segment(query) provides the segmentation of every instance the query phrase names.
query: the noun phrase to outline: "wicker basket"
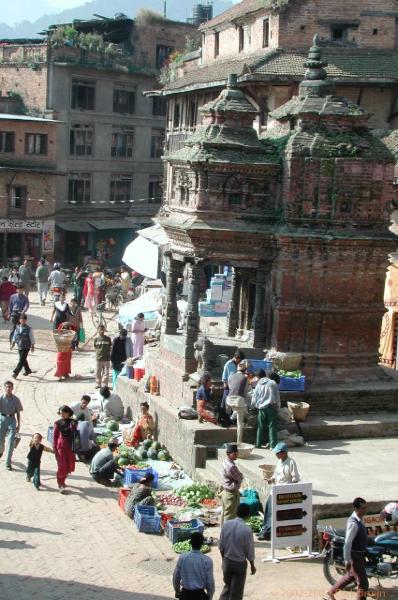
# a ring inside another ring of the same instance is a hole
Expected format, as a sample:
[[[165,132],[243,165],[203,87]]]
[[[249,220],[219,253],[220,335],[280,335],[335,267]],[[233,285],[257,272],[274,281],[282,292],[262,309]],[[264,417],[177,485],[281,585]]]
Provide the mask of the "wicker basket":
[[[275,469],[275,465],[263,464],[264,465],[259,465],[259,468],[262,472],[263,476],[266,481],[271,478],[273,474]]]
[[[255,446],[251,444],[243,443],[242,443],[238,445],[238,458],[243,459],[248,459],[251,454]]]
[[[66,352],[70,350],[73,340],[75,336],[75,332],[68,330],[62,330],[58,331],[54,331],[53,336],[58,352]]]
[[[308,415],[310,409],[310,405],[305,402],[300,402],[296,403],[287,401],[287,406],[289,411],[293,416],[296,421],[304,421]]]

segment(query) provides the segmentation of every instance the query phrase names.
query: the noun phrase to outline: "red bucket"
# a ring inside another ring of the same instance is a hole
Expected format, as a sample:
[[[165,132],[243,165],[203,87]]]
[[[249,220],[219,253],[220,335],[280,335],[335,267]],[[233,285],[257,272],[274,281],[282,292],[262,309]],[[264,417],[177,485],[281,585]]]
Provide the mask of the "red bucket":
[[[134,379],[137,381],[139,381],[144,377],[145,373],[145,369],[143,368],[134,368]]]

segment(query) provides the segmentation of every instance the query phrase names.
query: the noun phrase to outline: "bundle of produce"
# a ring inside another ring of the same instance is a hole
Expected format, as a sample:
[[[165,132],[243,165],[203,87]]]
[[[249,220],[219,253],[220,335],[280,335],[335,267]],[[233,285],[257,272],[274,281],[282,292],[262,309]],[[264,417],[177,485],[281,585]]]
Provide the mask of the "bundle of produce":
[[[259,516],[250,516],[246,521],[246,522],[251,528],[254,533],[259,533],[261,530],[263,526],[264,522],[263,518]]]
[[[106,428],[111,432],[118,432],[119,430],[119,423],[113,420],[106,422]]]
[[[107,445],[109,441],[110,438],[114,436],[113,435],[112,432],[108,431],[106,432],[101,433],[103,434],[97,435],[95,436],[95,440],[98,445],[100,446]]]
[[[172,545],[173,550],[178,554],[180,554],[185,552],[189,552],[193,549],[192,548],[190,540],[186,540],[184,541],[178,542]],[[201,548],[201,553],[206,553],[210,552],[210,546],[206,544],[204,544]]]
[[[300,370],[288,371],[282,370],[278,370],[278,375],[280,376],[292,378],[298,378],[302,377],[302,373]]]
[[[181,487],[175,491],[175,494],[181,497],[186,500],[189,506],[196,506],[200,504],[204,500],[208,498],[214,498],[214,494],[212,490],[207,485],[203,484],[197,484],[195,483],[190,485]]]
[[[206,508],[215,508],[219,506],[219,502],[214,498],[206,498],[199,503]]]

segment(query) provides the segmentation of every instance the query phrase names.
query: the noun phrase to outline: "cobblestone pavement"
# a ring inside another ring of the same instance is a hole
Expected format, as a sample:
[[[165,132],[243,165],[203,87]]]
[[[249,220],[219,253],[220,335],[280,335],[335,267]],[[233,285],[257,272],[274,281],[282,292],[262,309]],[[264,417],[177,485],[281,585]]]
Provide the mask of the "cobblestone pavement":
[[[88,342],[82,351],[74,354],[72,362],[73,379],[60,383],[52,377],[55,369],[55,347],[51,337],[49,319],[51,308],[38,306],[37,297],[33,292],[29,321],[34,328],[36,337],[36,350],[29,360],[35,373],[28,377],[19,376],[14,392],[21,398],[24,407],[21,432],[22,440],[14,455],[14,471],[5,470],[4,460],[0,460],[0,600],[58,600],[73,597],[83,600],[95,598],[119,600],[160,600],[174,597],[171,578],[176,559],[167,538],[138,533],[133,522],[127,519],[117,506],[117,491],[104,488],[92,482],[85,464],[77,463],[75,473],[68,480],[68,491],[64,496],[58,493],[55,477],[56,464],[53,455],[44,453],[42,465],[42,491],[37,492],[33,486],[25,481],[24,470],[29,439],[36,430],[45,437],[48,425],[56,419],[57,408],[64,403],[70,403],[94,388],[92,347],[89,342],[94,329],[84,313]],[[256,576],[248,576],[245,597],[266,600],[299,599],[318,600],[327,588],[319,561],[303,561],[275,564],[260,563],[266,546],[258,544]],[[16,363],[16,355],[8,350],[8,325],[0,325],[0,381],[9,378]],[[215,565],[217,599],[222,586],[220,557],[216,548],[211,553]],[[210,534],[217,538],[218,530],[211,530]],[[350,593],[341,596],[351,599]]]

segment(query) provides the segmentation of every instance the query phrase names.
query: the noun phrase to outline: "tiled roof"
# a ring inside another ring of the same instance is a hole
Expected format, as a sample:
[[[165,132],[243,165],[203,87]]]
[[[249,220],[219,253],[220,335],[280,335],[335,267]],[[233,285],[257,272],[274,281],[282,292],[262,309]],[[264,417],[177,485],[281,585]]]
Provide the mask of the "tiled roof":
[[[192,89],[223,85],[230,73],[237,73],[240,81],[260,79],[291,79],[300,81],[304,76],[305,70],[304,63],[306,59],[307,52],[276,50],[272,50],[264,53],[245,55],[223,61],[218,61],[198,67],[188,72],[182,77],[173,81],[164,90],[166,94]],[[326,69],[328,78],[336,80],[353,81],[359,81],[394,82],[398,81],[398,52],[392,51],[377,51],[349,49],[332,50],[324,47],[322,59],[329,63]]]
[[[284,9],[295,0],[244,0],[236,4],[232,7],[200,26],[199,30],[205,30],[216,26],[226,22],[230,22],[240,17],[245,16],[262,9],[267,9],[274,12],[278,12]]]

